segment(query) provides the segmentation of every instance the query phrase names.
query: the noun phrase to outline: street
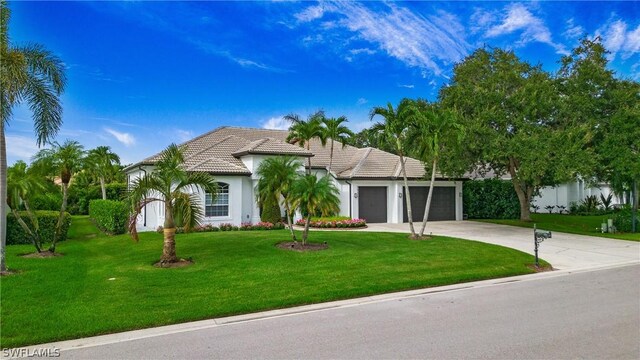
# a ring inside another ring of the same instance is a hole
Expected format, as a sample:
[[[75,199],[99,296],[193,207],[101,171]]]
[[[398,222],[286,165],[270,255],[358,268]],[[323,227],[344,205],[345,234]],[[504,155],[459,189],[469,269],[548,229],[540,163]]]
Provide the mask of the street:
[[[525,277],[488,286],[461,287],[457,290],[439,292],[350,306],[341,306],[323,310],[256,319],[251,321],[221,322],[216,326],[196,330],[123,340],[113,343],[62,350],[61,357],[67,359],[181,358],[185,359],[222,358],[347,358],[351,359],[392,358],[499,358],[503,359],[526,358],[551,358],[640,359],[640,264],[607,269],[547,276],[529,279]]]

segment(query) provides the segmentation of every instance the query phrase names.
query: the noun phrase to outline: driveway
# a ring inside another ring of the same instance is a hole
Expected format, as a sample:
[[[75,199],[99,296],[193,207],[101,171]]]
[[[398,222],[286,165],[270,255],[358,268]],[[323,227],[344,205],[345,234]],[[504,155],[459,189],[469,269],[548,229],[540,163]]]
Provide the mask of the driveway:
[[[551,264],[557,269],[569,269],[590,268],[603,266],[636,262],[640,262],[640,242],[610,239],[590,236],[553,232],[553,237],[544,241],[539,247],[539,256]],[[527,253],[534,254],[533,230],[527,228],[471,221],[439,221],[428,223],[426,233],[479,241],[513,248]],[[390,232],[398,232],[409,233],[409,224],[388,224],[368,224],[368,228],[359,231]]]

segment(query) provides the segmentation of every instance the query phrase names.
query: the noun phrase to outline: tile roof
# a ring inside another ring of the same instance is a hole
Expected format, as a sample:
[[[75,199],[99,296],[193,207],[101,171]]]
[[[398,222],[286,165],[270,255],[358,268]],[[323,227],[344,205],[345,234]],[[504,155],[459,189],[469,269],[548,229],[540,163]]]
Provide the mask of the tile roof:
[[[185,149],[185,168],[189,171],[203,171],[218,174],[240,174],[247,175],[251,174],[240,158],[248,154],[280,154],[295,155],[303,157],[311,157],[311,164],[313,168],[328,168],[330,155],[331,140],[324,146],[317,140],[312,140],[309,144],[309,151],[294,144],[290,144],[286,142],[288,131],[250,128],[230,127],[221,127],[181,144]],[[387,179],[402,178],[399,156],[373,148],[359,148],[335,142],[332,166],[332,172],[340,179]],[[423,163],[415,159],[406,158],[405,162],[408,179],[421,179],[425,177],[425,171]],[[159,159],[159,153],[129,167],[127,169],[140,165],[152,164]],[[442,177],[437,174],[438,179]]]

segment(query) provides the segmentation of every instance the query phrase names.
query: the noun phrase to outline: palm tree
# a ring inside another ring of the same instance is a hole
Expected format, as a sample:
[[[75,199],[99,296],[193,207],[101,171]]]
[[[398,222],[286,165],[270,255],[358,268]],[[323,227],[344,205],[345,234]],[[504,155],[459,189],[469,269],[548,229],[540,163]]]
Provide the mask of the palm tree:
[[[325,133],[325,138],[330,138],[330,158],[327,176],[331,176],[330,175],[332,168],[332,164],[334,149],[334,139],[341,143],[343,148],[347,145],[349,138],[354,136],[354,133],[352,131],[342,124],[349,121],[345,116],[342,116],[338,118],[323,118],[322,121],[325,127],[324,131]]]
[[[7,203],[18,223],[30,238],[37,252],[42,252],[37,218],[33,213],[29,205],[29,200],[35,193],[46,189],[43,176],[35,173],[32,168],[28,168],[24,161],[17,161],[14,165],[8,168],[8,194]],[[23,207],[32,226],[30,227],[24,222],[18,210]]]
[[[379,132],[381,141],[394,144],[396,152],[400,158],[400,162],[401,170],[404,182],[405,197],[408,219],[412,238],[416,237],[412,216],[411,202],[405,165],[405,153],[403,144],[406,144],[406,134],[408,127],[408,118],[411,113],[412,101],[409,99],[403,99],[394,110],[392,103],[388,103],[386,107],[375,107],[371,110],[370,117],[373,121],[374,116],[380,116],[384,118],[384,123],[377,123],[372,127],[372,131]]]
[[[288,155],[283,156],[271,157],[261,162],[256,173],[260,176],[256,189],[256,196],[259,203],[264,204],[274,201],[279,204],[282,203],[286,213],[287,222],[293,242],[297,240],[293,229],[292,218],[295,208],[292,201],[291,190],[294,183],[299,176],[298,170],[304,165],[295,157]]]
[[[180,261],[176,254],[175,242],[176,224],[181,225],[187,233],[201,222],[203,215],[203,206],[200,201],[199,192],[217,193],[217,184],[215,179],[208,173],[185,171],[183,167],[184,159],[183,149],[172,143],[160,154],[160,159],[156,162],[154,171],[134,180],[126,200],[131,204],[132,213],[129,224],[129,231],[133,239],[138,241],[138,235],[136,229],[136,219],[146,205],[155,202],[159,202],[163,204],[165,211],[165,218],[163,226],[164,236],[163,252],[159,264],[175,263]]]
[[[113,173],[114,167],[120,164],[120,160],[119,156],[111,151],[110,147],[106,146],[98,146],[98,147],[89,151],[87,156],[86,163],[89,169],[99,180],[101,188],[103,200],[107,200],[105,179]]]
[[[296,208],[299,208],[305,217],[305,225],[302,237],[302,245],[305,245],[307,241],[311,216],[319,212],[324,216],[338,212],[340,201],[338,196],[340,192],[327,176],[319,178],[312,174],[308,174],[301,177],[294,182],[291,193]]]
[[[53,241],[49,249],[50,252],[55,252],[55,247],[61,231],[66,210],[67,204],[69,184],[73,175],[83,168],[85,154],[84,147],[76,141],[67,140],[62,144],[56,142],[49,148],[40,150],[33,158],[33,166],[41,169],[42,173],[48,173],[53,176],[59,177],[62,189],[62,203],[58,220],[56,227],[56,233]]]
[[[322,145],[326,145],[326,141],[325,132],[322,125],[322,119],[324,119],[324,111],[319,111],[310,115],[306,121],[301,119],[298,115],[294,114],[286,115],[284,118],[292,123],[289,129],[289,134],[286,140],[291,143],[298,143],[298,145],[308,150],[310,150],[310,141],[316,138],[320,140]],[[308,165],[307,174],[311,174],[311,157],[308,157]]]
[[[438,162],[443,149],[447,144],[447,140],[452,141],[460,141],[463,135],[463,128],[457,121],[457,116],[455,110],[445,109],[438,104],[431,104],[424,100],[417,100],[411,105],[412,109],[410,117],[410,130],[407,136],[407,143],[413,146],[415,156],[426,162],[430,160],[432,162],[431,177],[422,225],[418,236],[421,238],[424,234],[429,214]]]
[[[0,272],[6,271],[5,253],[6,239],[7,166],[5,128],[11,118],[13,107],[21,102],[26,101],[33,113],[34,126],[38,145],[42,145],[55,136],[62,123],[62,109],[59,98],[64,88],[66,80],[64,72],[65,67],[62,61],[40,45],[34,44],[18,47],[10,44],[8,33],[10,14],[6,1],[2,0],[0,4],[0,152]]]

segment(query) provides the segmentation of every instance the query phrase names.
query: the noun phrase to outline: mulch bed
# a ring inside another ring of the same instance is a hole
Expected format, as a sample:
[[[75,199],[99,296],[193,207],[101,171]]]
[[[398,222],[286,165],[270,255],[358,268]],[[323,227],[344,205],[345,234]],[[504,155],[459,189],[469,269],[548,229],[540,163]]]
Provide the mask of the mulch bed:
[[[44,251],[40,252],[37,252],[21,255],[21,257],[26,258],[49,258],[54,257],[63,256],[63,254],[57,252],[53,253],[49,251]]]
[[[276,245],[279,249],[288,250],[301,252],[312,251],[318,251],[328,249],[328,244],[324,243],[323,244],[313,243],[307,243],[303,246],[301,242],[284,242]]]
[[[537,273],[538,272],[543,272],[556,270],[550,265],[549,265],[538,267],[534,264],[527,264],[526,266]]]
[[[191,260],[185,259],[181,259],[175,262],[165,262],[159,261],[153,264],[153,266],[160,268],[177,268],[189,266],[195,263]]]

